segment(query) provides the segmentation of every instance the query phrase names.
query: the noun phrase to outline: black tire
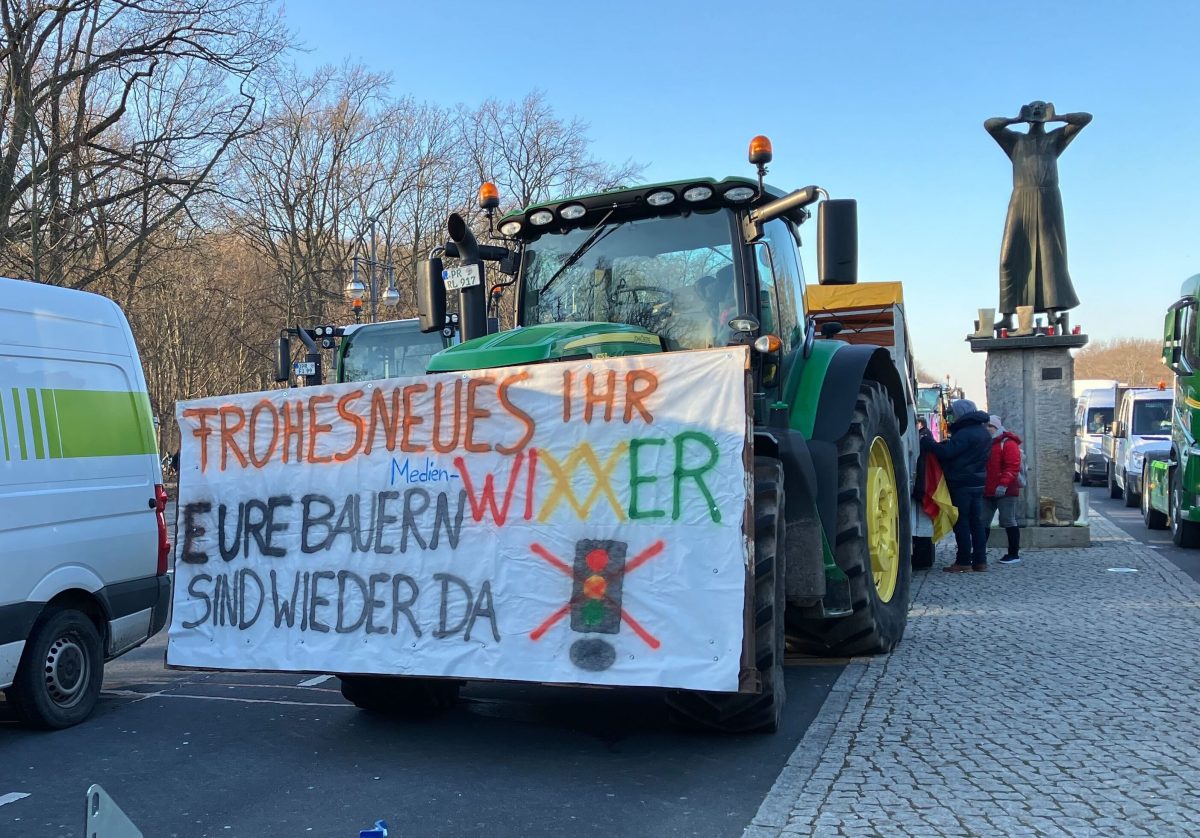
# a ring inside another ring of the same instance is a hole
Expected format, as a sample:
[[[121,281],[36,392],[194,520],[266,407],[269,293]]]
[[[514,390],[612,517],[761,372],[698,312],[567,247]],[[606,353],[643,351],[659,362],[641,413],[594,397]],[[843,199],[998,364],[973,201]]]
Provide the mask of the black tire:
[[[1085,462],[1081,460],[1077,465],[1077,479],[1081,487],[1088,487],[1090,484],[1086,471]]]
[[[932,538],[928,537],[913,537],[912,542],[912,554],[911,565],[914,570],[923,570],[931,568],[934,562],[935,551]]]
[[[389,714],[431,713],[448,709],[457,703],[462,682],[456,680],[362,675],[340,675],[342,696],[361,709],[371,712]]]
[[[882,386],[874,382],[865,382],[861,387],[849,429],[838,443],[839,486],[835,561],[849,578],[853,614],[844,617],[823,619],[802,619],[789,629],[801,651],[811,655],[842,657],[890,652],[900,641],[906,627],[911,581],[911,547],[908,480],[899,428],[890,400]],[[891,598],[886,602],[881,600],[874,581],[869,546],[867,480],[870,444],[877,438],[882,439],[891,454],[898,506],[898,534],[897,579]]]
[[[1183,548],[1191,548],[1200,547],[1200,524],[1187,521],[1181,519],[1180,506],[1181,480],[1179,467],[1172,472],[1171,480],[1170,525],[1173,543],[1177,546]]]
[[[1134,487],[1131,484],[1128,472],[1124,473],[1122,497],[1123,496],[1124,507],[1133,508],[1139,506],[1140,496],[1140,492],[1134,491]]]
[[[755,552],[755,646],[756,664],[762,689],[757,693],[724,693],[674,690],[667,693],[666,701],[673,720],[686,726],[728,733],[774,732],[779,728],[786,699],[783,662],[785,650],[784,616],[785,612],[784,556],[784,476],[781,462],[775,458],[755,457]]]
[[[1107,468],[1107,484],[1110,499],[1120,499],[1122,496],[1122,491],[1117,485],[1115,479],[1115,466],[1110,462]]]
[[[46,729],[61,729],[80,723],[92,713],[98,699],[103,679],[102,641],[95,625],[87,615],[75,609],[53,607],[44,612],[37,622],[25,646],[13,684],[5,691],[8,701],[18,718],[28,725]]]
[[[1150,493],[1146,490],[1145,481],[1148,471],[1149,463],[1143,463],[1143,487],[1140,496],[1141,509],[1146,527],[1151,530],[1162,530],[1168,527],[1168,516],[1150,506]]]

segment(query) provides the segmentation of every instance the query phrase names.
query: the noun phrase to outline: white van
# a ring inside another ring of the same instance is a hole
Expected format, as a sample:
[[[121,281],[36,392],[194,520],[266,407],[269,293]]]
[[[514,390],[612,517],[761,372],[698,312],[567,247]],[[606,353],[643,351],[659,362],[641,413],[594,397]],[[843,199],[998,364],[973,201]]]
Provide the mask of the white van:
[[[1085,487],[1094,481],[1100,483],[1107,479],[1108,463],[1103,448],[1103,435],[1109,431],[1114,417],[1114,389],[1088,389],[1077,399],[1074,423],[1074,460],[1076,477]]]
[[[104,662],[140,645],[164,626],[169,603],[168,538],[164,512],[166,502],[145,380],[127,320],[115,302],[95,294],[0,278],[0,686],[16,716],[37,727],[62,728],[82,721],[93,709],[101,688]]]

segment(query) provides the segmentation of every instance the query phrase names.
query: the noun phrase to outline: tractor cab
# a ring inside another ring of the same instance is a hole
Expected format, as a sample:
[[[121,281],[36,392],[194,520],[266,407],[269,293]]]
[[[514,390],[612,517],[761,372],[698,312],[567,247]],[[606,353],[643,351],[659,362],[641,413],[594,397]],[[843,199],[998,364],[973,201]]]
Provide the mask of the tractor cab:
[[[508,213],[492,226],[503,245],[480,245],[459,215],[450,216],[448,241],[418,271],[418,310],[424,328],[437,329],[444,318],[446,289],[459,290],[463,343],[432,358],[430,372],[547,361],[751,344],[769,361],[811,343],[813,326],[805,317],[803,273],[798,255],[798,227],[811,216],[806,208],[823,192],[815,186],[785,194],[761,182],[770,154],[765,138],[756,138],[750,160],[760,167],[759,178],[694,179],[612,190],[535,205]],[[853,283],[857,267],[854,201],[824,201],[819,231],[823,282]],[[483,313],[484,302],[509,285],[515,286],[516,330],[505,335],[492,334],[496,321]],[[493,262],[512,278],[487,288],[485,262]],[[486,183],[480,194],[480,206],[489,214],[499,202],[494,187]],[[458,256],[458,265],[446,270],[443,256]]]

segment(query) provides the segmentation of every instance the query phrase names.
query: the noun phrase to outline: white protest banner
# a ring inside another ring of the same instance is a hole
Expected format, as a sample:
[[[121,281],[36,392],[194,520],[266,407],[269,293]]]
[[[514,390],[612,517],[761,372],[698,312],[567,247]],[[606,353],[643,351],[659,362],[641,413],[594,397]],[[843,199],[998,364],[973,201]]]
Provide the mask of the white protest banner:
[[[180,403],[177,412],[182,444],[173,612],[167,664],[199,668],[395,674],[736,691],[738,685],[746,589],[746,351],[745,347],[538,365],[245,394]]]

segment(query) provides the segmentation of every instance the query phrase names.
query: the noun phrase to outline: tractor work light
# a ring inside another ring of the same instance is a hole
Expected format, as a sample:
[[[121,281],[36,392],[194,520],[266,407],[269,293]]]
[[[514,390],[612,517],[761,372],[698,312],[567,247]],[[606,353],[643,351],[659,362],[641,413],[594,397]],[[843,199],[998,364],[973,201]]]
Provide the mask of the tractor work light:
[[[736,203],[741,203],[752,199],[755,195],[755,190],[747,186],[737,186],[724,191],[724,198],[728,201]]]
[[[544,226],[550,224],[553,220],[553,216],[551,212],[547,210],[540,210],[530,214],[529,221],[536,226]]]
[[[503,223],[500,225],[499,230],[501,234],[507,237],[511,237],[515,236],[521,231],[522,227],[520,221],[514,220]]]
[[[742,315],[733,318],[729,321],[728,325],[731,331],[741,333],[754,333],[761,327],[757,319],[748,315]]]
[[[497,187],[492,182],[484,182],[480,187],[478,194],[478,206],[484,210],[493,210],[499,206],[499,193]]]
[[[709,186],[694,186],[687,189],[683,192],[684,199],[689,202],[699,202],[707,200],[713,195],[713,191]]]
[[[661,207],[671,204],[675,199],[675,194],[668,190],[661,190],[649,194],[646,199],[647,203],[655,207]]]
[[[559,213],[564,220],[576,220],[583,217],[587,211],[582,204],[575,203],[566,205],[560,208]]]

